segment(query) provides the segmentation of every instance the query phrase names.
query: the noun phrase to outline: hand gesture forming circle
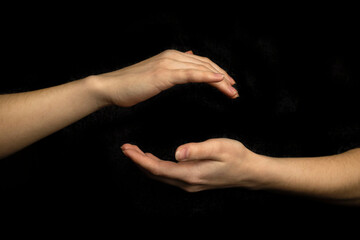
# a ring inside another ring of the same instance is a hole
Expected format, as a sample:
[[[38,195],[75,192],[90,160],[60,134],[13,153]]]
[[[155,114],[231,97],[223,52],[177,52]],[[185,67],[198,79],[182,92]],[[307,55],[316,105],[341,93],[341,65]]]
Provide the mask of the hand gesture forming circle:
[[[199,191],[208,189],[252,184],[247,177],[246,171],[251,163],[248,159],[253,153],[245,148],[240,142],[229,139],[211,139],[201,143],[190,143],[180,146],[176,152],[176,162],[162,160],[150,153],[144,153],[137,145],[126,144],[122,146],[123,153],[135,163],[150,177],[163,182],[174,185],[190,192]],[[234,86],[235,82],[224,70],[207,58],[195,55],[190,51],[184,53],[173,50],[168,50],[151,58],[124,69],[102,75],[102,84],[107,93],[106,102],[120,106],[130,106],[147,99],[177,84],[182,84],[192,82],[200,82],[207,83],[216,88],[230,98],[238,98],[238,94]],[[113,87],[117,84],[122,86]],[[121,88],[121,92],[116,91]]]

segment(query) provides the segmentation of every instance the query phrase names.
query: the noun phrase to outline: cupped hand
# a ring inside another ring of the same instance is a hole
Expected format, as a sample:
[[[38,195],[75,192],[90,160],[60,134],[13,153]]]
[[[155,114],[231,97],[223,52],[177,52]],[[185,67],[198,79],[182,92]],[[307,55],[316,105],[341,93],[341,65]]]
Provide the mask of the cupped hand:
[[[183,84],[193,82],[201,82],[210,84],[231,98],[235,98],[239,95],[234,87],[235,81],[222,69],[208,58],[195,55],[190,51],[184,53],[174,50],[166,50],[160,54],[128,67],[115,71],[98,75],[94,77],[101,101],[108,105],[116,105],[124,107],[129,107],[148,99],[165,90],[177,84]]]
[[[241,143],[235,140],[222,138],[210,139],[206,141],[198,143],[188,143],[178,147],[175,156],[176,162],[162,160],[150,153],[144,153],[137,145],[125,144],[121,147],[124,154],[132,160],[136,164],[150,177],[159,181],[179,187],[189,192],[195,192],[209,189],[235,187],[245,187],[256,188],[258,184],[257,167],[259,163],[260,156],[250,151]]]

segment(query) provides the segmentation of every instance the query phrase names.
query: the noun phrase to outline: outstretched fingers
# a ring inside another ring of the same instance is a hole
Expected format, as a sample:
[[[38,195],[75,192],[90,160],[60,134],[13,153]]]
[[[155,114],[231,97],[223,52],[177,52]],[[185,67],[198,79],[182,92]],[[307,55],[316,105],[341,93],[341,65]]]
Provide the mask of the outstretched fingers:
[[[135,163],[155,176],[162,177],[167,177],[175,179],[183,179],[186,174],[186,169],[182,166],[174,162],[162,160],[150,153],[145,153],[136,146],[134,145],[127,144],[122,146],[122,150],[124,154],[128,157]]]
[[[186,60],[191,62],[205,65],[214,70],[225,75],[225,79],[229,81],[231,85],[234,85],[236,83],[234,79],[224,70],[215,63],[208,58],[196,55],[190,50],[190,51],[185,52]]]
[[[223,75],[223,77],[222,81],[212,83],[210,81],[209,84],[221,91],[223,93],[231,98],[235,98],[239,96],[237,90],[232,86],[236,83],[234,79],[224,70],[208,58],[196,55],[191,51],[188,51],[184,53],[179,52],[180,55],[182,55],[182,61],[194,64],[205,67],[211,71],[215,73],[219,73]]]
[[[235,98],[239,96],[237,91],[229,82],[224,79],[224,74],[216,72],[208,71],[206,71],[202,69],[201,70],[197,68],[189,68],[185,69],[181,69],[173,70],[173,74],[174,84],[181,84],[193,82],[200,82],[207,83],[214,87],[227,96],[231,98]]]
[[[239,96],[237,90],[232,86],[236,83],[224,70],[214,63],[208,58],[195,55],[190,51],[184,53],[177,51],[167,51],[162,59],[165,64],[167,69],[170,69],[172,74],[169,78],[173,84],[183,84],[193,82],[200,82],[207,83],[212,86],[216,88],[224,94],[231,98],[235,98]]]
[[[224,75],[220,73],[209,71],[211,70],[201,69],[197,66],[193,66],[193,68],[188,68],[178,69],[174,70],[174,78],[176,83],[179,84],[194,82],[202,82],[211,83],[220,82],[224,79]]]
[[[145,153],[136,146],[127,144],[125,146],[123,145],[122,149],[125,155],[131,159],[147,176],[158,181],[166,183],[180,188],[186,191],[190,192],[194,192],[204,190],[208,188],[206,184],[199,178],[199,164],[206,164],[205,160],[200,162],[192,161],[182,161],[178,162],[166,161],[162,160],[150,153]]]

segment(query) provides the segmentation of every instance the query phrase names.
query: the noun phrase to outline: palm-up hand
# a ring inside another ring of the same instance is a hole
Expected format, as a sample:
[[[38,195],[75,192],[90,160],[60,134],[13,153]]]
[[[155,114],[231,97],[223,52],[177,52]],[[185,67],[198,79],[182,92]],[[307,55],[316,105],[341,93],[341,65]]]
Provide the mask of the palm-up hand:
[[[126,144],[122,146],[123,153],[141,168],[149,177],[181,188],[189,192],[193,192],[216,188],[239,187],[252,187],[257,186],[257,179],[256,172],[259,156],[249,150],[241,143],[232,139],[221,138],[217,139],[212,139],[198,143],[188,143],[178,147],[175,156],[177,162],[162,160],[150,153],[145,153],[141,150],[136,145]]]

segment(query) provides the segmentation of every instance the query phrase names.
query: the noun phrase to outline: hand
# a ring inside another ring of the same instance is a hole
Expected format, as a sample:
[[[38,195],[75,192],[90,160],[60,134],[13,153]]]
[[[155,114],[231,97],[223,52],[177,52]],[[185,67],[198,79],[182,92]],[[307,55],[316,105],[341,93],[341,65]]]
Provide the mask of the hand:
[[[167,50],[153,57],[128,67],[116,71],[98,75],[94,77],[98,91],[98,95],[104,105],[113,104],[124,107],[129,107],[152,97],[161,92],[177,84],[182,84],[192,82],[203,82],[208,83],[218,89],[226,95],[232,98],[238,97],[238,92],[231,86],[236,83],[226,72],[210,60],[204,57],[195,55],[190,51],[185,53],[174,50]]]
[[[250,151],[242,143],[230,139],[220,138],[218,139],[212,139],[198,143],[188,143],[178,147],[175,156],[177,162],[167,161],[162,160],[150,153],[145,153],[136,146],[129,144],[123,144],[122,149],[124,154],[131,159],[151,178],[179,187],[187,191],[192,192],[200,191],[209,189],[235,187],[248,187],[257,188],[260,177],[256,176],[258,171],[260,156]]]

